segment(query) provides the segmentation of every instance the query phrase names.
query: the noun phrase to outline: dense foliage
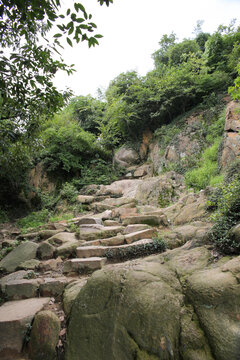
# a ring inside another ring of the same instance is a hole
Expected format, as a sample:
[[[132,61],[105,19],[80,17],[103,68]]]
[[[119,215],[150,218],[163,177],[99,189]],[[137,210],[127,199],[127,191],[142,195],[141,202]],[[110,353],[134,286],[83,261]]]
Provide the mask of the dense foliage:
[[[19,1],[2,1],[0,5],[0,181],[1,185],[0,200],[5,201],[9,198],[9,192],[12,199],[16,197],[24,188],[26,181],[26,173],[31,165],[31,152],[38,149],[37,137],[42,122],[49,118],[57,111],[64,106],[66,99],[70,96],[69,92],[59,92],[53,84],[53,79],[57,71],[62,70],[69,74],[73,73],[73,65],[68,65],[63,62],[60,52],[65,42],[72,46],[82,41],[88,42],[89,47],[96,45],[102,36],[96,33],[97,26],[92,20],[92,15],[88,14],[82,3],[72,2],[72,8],[67,9],[65,13],[61,13],[62,1],[58,0],[31,1],[27,0]],[[98,0],[100,5],[112,3],[112,0]],[[57,28],[56,33],[49,31]]]
[[[231,233],[231,229],[240,222],[240,176],[239,171],[232,179],[230,183],[226,183],[216,189],[209,203],[209,207],[215,208],[216,209],[212,219],[214,223],[210,234],[210,238],[216,246],[222,253],[229,254],[240,254],[240,246],[239,242],[235,240]]]

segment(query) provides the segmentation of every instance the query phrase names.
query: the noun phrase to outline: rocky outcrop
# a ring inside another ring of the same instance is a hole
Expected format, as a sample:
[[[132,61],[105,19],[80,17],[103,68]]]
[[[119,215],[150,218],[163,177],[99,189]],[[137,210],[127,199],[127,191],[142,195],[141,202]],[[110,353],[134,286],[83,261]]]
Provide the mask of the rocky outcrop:
[[[182,130],[179,133],[172,137],[167,147],[163,149],[161,143],[156,139],[150,144],[149,149],[149,159],[152,161],[155,173],[160,174],[173,163],[179,163],[183,161],[187,162],[191,160],[191,156],[195,158],[198,154],[200,154],[204,144],[204,133],[202,125],[200,119],[197,115],[196,117],[192,116],[186,120],[186,123]]]
[[[130,148],[122,147],[115,153],[113,160],[114,164],[118,165],[118,166],[126,168],[127,167],[135,164],[139,161],[139,157],[137,152],[134,150]]]
[[[239,359],[239,336],[240,288],[238,279],[240,274],[239,258],[232,260],[224,259],[218,263],[211,262],[212,256],[207,247],[198,247],[192,250],[176,249],[157,256],[152,256],[145,259],[107,267],[93,275],[79,293],[72,307],[67,338],[66,360],[89,359],[93,360],[110,359],[173,359],[194,360],[198,359],[211,360],[216,359],[220,360]]]
[[[228,167],[235,159],[240,159],[240,133],[239,135],[240,127],[240,115],[239,110],[240,108],[238,103],[232,101],[228,105],[226,110],[225,123],[225,133],[223,138],[221,154],[220,159],[220,166],[224,169]]]
[[[184,183],[184,177],[174,172],[170,172],[163,175],[155,177],[148,178],[143,180],[138,186],[135,197],[139,204],[144,205],[148,205],[157,206],[163,208],[169,205],[178,199],[180,193],[182,193],[185,188]]]
[[[51,192],[55,190],[55,186],[56,186],[48,177],[46,172],[44,169],[42,164],[40,163],[39,163],[32,169],[29,175],[29,178],[30,186],[35,188],[37,189],[41,189],[42,191],[46,191]],[[34,197],[35,195],[35,193],[33,191],[30,195],[30,197]]]

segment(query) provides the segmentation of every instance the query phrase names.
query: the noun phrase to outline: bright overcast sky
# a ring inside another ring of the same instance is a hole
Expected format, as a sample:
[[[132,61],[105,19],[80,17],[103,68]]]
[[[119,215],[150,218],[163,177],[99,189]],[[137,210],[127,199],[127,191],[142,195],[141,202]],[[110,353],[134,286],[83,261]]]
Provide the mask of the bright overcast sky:
[[[93,15],[92,21],[96,23],[98,27],[97,32],[105,36],[99,40],[100,45],[89,49],[86,43],[75,44],[73,48],[67,45],[63,53],[63,57],[66,63],[70,64],[74,63],[76,71],[73,75],[57,74],[55,85],[63,91],[66,87],[72,88],[75,95],[88,95],[97,96],[97,88],[106,89],[110,81],[122,72],[136,70],[141,76],[153,69],[153,62],[151,55],[158,47],[158,43],[163,34],[170,34],[172,31],[176,33],[179,40],[193,37],[193,30],[198,20],[204,20],[203,31],[213,33],[220,24],[228,25],[232,19],[236,18],[239,26],[240,0],[123,0],[113,0],[113,4],[108,7],[99,5],[96,0],[79,0],[85,7],[87,12]],[[69,0],[63,0],[63,4],[69,5]]]

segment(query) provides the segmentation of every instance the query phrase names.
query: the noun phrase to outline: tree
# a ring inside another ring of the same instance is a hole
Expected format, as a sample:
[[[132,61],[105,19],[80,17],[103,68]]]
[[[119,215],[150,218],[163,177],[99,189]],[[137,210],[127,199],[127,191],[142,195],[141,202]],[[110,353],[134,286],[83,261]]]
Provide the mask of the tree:
[[[159,42],[160,48],[159,50],[155,51],[152,55],[155,65],[156,68],[160,65],[164,64],[167,65],[169,61],[169,56],[167,55],[167,51],[176,43],[177,37],[176,39],[176,34],[172,32],[170,35],[164,34],[160,40]]]
[[[56,54],[60,55],[60,50],[63,46],[64,39],[71,47],[74,42],[87,41],[89,46],[95,46],[102,35],[98,34],[92,35],[97,26],[92,21],[92,15],[88,14],[81,3],[74,2],[74,9],[68,9],[65,14],[59,14],[61,7],[61,0],[36,0],[32,1],[26,0],[21,1],[11,0],[4,0],[0,6],[0,45],[2,49],[0,53],[0,98],[1,104],[0,115],[1,121],[5,123],[5,128],[12,127],[8,135],[13,137],[20,127],[22,132],[29,132],[36,128],[40,116],[49,116],[62,106],[67,94],[61,93],[55,88],[52,81],[55,74],[60,69],[65,71],[70,75],[73,71],[73,65],[67,66],[61,58],[56,59]],[[45,38],[55,23],[59,31],[50,39]],[[112,0],[97,0],[101,5],[105,3],[107,7]]]
[[[61,0],[5,0],[0,3],[0,182],[8,184],[10,179],[15,175],[10,171],[17,165],[12,156],[16,152],[26,154],[26,145],[29,149],[37,145],[36,135],[42,122],[51,116],[64,105],[69,96],[68,92],[59,92],[53,84],[53,78],[58,70],[62,70],[70,74],[74,72],[74,66],[65,64],[61,56],[61,50],[65,42],[71,46],[82,41],[88,42],[89,47],[97,45],[102,35],[95,33],[97,26],[92,20],[92,15],[87,12],[81,3],[73,2],[73,8],[67,10],[65,14],[61,14]],[[107,7],[114,0],[98,0],[101,6],[106,3]],[[58,30],[56,34],[50,37],[54,24]],[[19,185],[14,188],[19,192]]]
[[[106,106],[106,103],[97,99],[93,98],[93,97],[89,95],[87,96],[79,96],[72,99],[69,105],[72,109],[73,113],[72,114],[73,118],[77,120],[80,126],[85,130],[95,134],[95,135],[99,135],[99,124],[102,120],[104,115],[104,111]]]

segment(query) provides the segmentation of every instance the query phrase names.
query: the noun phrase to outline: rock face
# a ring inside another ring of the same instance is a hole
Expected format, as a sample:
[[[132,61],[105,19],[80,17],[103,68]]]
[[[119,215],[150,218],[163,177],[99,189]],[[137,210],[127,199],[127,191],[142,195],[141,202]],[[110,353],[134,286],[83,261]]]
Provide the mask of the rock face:
[[[116,265],[110,265],[95,273],[81,290],[72,306],[67,338],[66,360],[98,360],[105,359],[128,360],[139,359],[212,360],[216,359],[220,360],[239,359],[240,349],[240,336],[239,332],[240,320],[240,287],[238,279],[240,274],[239,257],[229,261],[225,258],[217,264],[211,263],[211,252],[205,247],[200,247],[191,250],[177,249],[156,256],[152,256],[142,260]]]
[[[194,157],[201,152],[204,143],[204,139],[201,122],[197,117],[192,116],[188,119],[184,128],[177,134],[173,136],[169,144],[166,148],[161,150],[161,143],[159,144],[157,140],[153,141],[149,147],[150,151],[149,154],[149,158],[153,164],[155,173],[160,174],[162,173],[163,169],[167,167],[171,163],[181,162],[184,158],[187,162],[193,155]]]
[[[170,172],[163,175],[149,178],[145,179],[138,185],[136,193],[136,198],[139,204],[145,205],[149,205],[161,207],[165,207],[169,205],[178,198],[180,192],[179,190],[184,188],[184,180],[182,176],[174,172]]]
[[[240,158],[240,134],[239,136],[240,125],[239,104],[233,101],[228,104],[226,112],[225,127],[225,132],[222,144],[222,149],[220,161],[220,164],[223,169],[227,168],[231,162],[233,162],[236,158]]]
[[[133,165],[137,163],[139,158],[138,153],[134,150],[129,148],[123,147],[116,152],[116,153],[113,160],[116,165],[123,167],[127,167],[131,165]]]

